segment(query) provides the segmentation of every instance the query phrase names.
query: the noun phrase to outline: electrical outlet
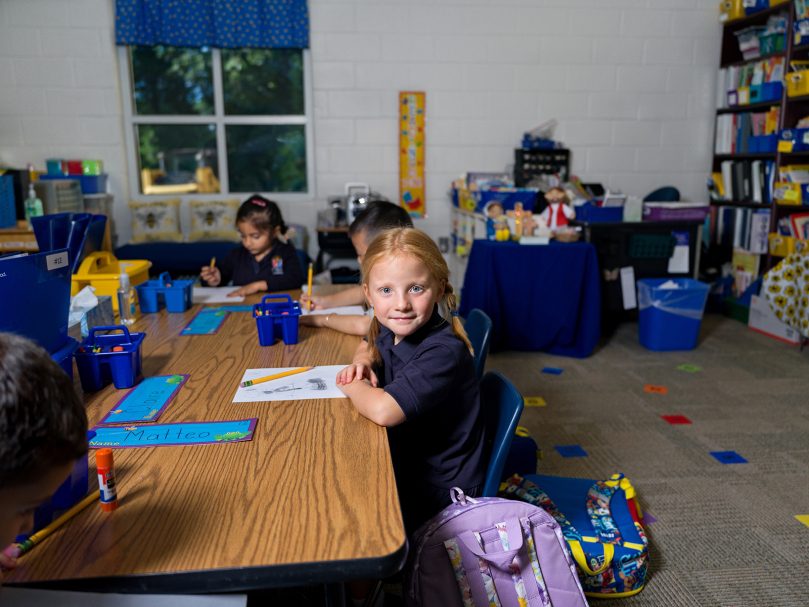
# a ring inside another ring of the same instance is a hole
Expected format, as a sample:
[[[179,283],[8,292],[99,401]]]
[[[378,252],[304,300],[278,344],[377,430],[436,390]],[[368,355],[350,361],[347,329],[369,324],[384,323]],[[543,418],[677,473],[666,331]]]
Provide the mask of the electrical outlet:
[[[449,238],[445,236],[443,237],[439,237],[438,241],[438,245],[441,253],[445,254],[449,252]]]

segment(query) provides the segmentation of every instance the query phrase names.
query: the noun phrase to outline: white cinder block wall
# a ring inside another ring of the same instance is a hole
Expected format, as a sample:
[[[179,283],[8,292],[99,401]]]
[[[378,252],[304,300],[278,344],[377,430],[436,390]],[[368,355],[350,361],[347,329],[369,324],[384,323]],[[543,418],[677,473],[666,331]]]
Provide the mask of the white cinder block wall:
[[[466,170],[502,170],[513,163],[513,152],[525,130],[552,118],[559,120],[556,137],[572,150],[572,171],[583,179],[642,196],[660,185],[675,185],[690,200],[706,199],[705,184],[711,161],[715,79],[720,49],[717,0],[310,0],[315,154],[315,180],[311,202],[282,205],[287,219],[314,227],[316,209],[323,208],[328,195],[341,193],[346,181],[364,181],[394,200],[398,194],[397,100],[399,90],[422,90],[427,92],[427,219],[417,223],[436,237],[449,231],[448,187],[452,179]],[[128,238],[128,181],[113,29],[113,0],[1,0],[0,5],[0,162],[18,166],[31,162],[43,169],[45,157],[98,157],[105,161],[116,202],[116,219],[123,239]]]

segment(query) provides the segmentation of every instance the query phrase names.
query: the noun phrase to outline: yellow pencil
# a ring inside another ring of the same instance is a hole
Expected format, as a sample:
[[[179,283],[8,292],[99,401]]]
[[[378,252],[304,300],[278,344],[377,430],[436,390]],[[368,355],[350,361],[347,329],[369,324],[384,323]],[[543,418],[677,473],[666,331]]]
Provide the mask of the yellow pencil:
[[[315,367],[310,366],[306,367],[298,368],[282,372],[268,376],[246,381],[239,383],[240,387],[248,387],[257,384],[262,383],[307,371]]]
[[[19,556],[23,555],[50,535],[65,523],[67,522],[92,503],[99,501],[99,492],[93,492],[87,496],[43,529],[35,533],[22,543],[18,544]]]
[[[216,256],[212,257],[209,265],[212,270],[215,266],[216,260]]]
[[[312,311],[313,305],[312,299],[313,292],[312,294],[313,278],[313,265],[310,261],[308,268],[308,274],[307,293],[309,297],[308,305],[308,309]]]

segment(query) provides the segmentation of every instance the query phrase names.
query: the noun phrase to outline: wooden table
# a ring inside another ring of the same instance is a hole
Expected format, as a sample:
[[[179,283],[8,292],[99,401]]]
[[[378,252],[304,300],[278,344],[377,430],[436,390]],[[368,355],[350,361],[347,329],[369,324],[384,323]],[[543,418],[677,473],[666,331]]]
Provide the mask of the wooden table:
[[[115,450],[120,507],[109,515],[93,505],[21,559],[20,567],[4,579],[6,584],[122,592],[219,592],[382,577],[398,572],[406,555],[406,543],[385,430],[360,416],[347,398],[265,403],[232,403],[232,399],[244,369],[349,363],[359,338],[328,330],[301,326],[298,345],[259,347],[255,322],[248,312],[231,313],[218,333],[210,336],[178,336],[197,308],[182,314],[159,313],[143,316],[132,329],[147,332],[143,348],[144,375],[190,373],[190,377],[157,423],[259,418],[252,441],[241,443]],[[125,393],[108,386],[87,399],[91,426],[102,418]],[[91,484],[96,491],[94,453],[90,453]]]
[[[0,255],[8,253],[28,251],[26,252],[38,252],[38,247],[33,231],[28,228],[27,222],[23,221],[18,221],[16,227],[0,228]]]

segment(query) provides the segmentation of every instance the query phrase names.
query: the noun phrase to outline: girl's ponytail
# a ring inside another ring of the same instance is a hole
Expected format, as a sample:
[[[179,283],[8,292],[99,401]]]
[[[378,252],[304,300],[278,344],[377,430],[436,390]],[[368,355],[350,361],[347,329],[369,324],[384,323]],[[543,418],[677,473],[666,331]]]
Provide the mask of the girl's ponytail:
[[[464,328],[457,311],[457,299],[454,293],[454,289],[448,281],[445,288],[444,298],[447,309],[450,316],[450,321],[453,331],[457,337],[463,341],[474,357],[474,350]]]

